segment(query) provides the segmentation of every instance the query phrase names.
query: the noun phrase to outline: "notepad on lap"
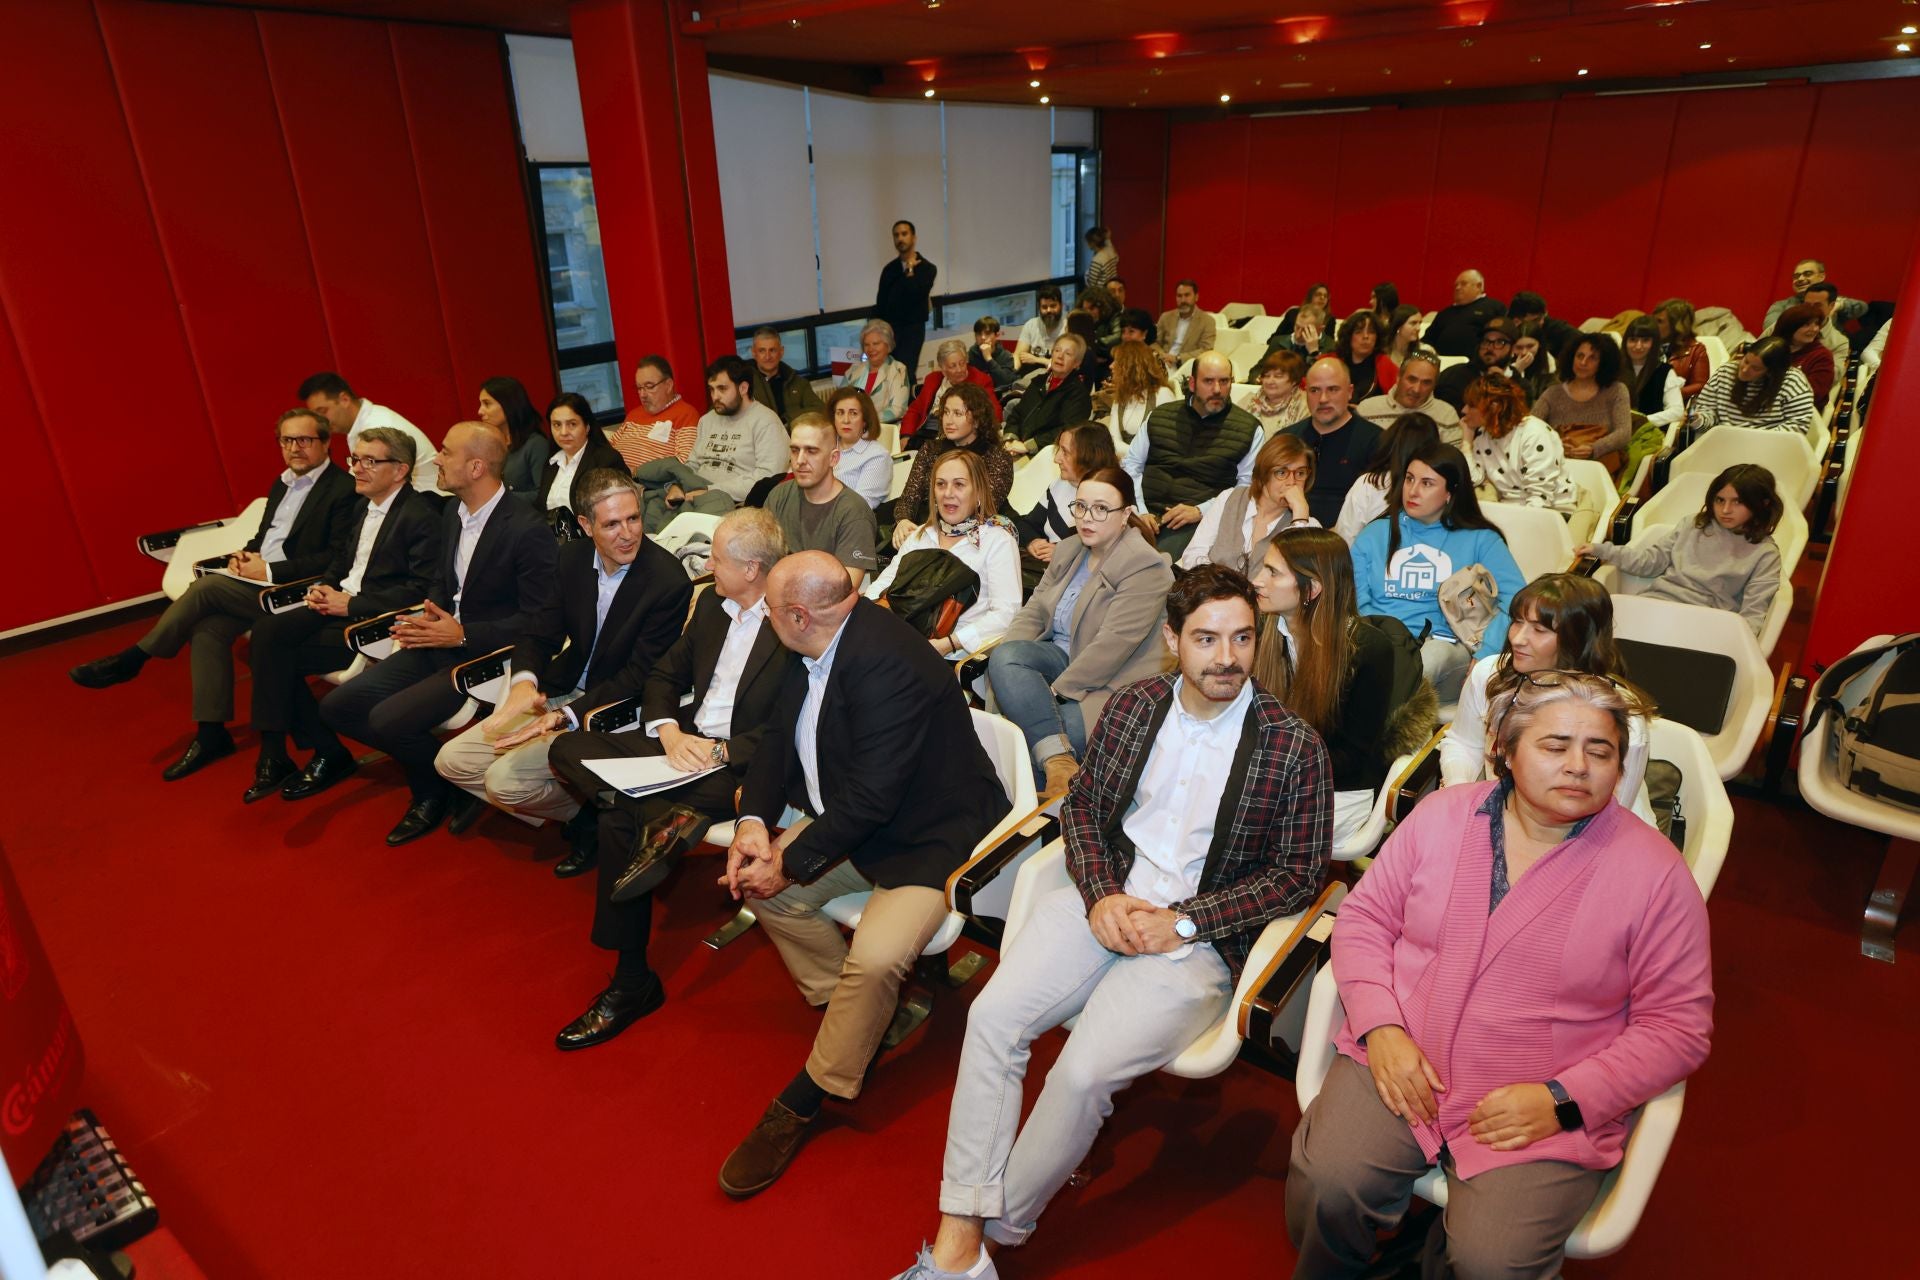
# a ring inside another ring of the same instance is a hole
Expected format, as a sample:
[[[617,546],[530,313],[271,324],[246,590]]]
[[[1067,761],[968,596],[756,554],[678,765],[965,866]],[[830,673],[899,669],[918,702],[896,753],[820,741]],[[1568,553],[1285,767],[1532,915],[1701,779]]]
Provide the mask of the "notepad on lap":
[[[722,767],[717,765],[690,772],[678,770],[663,756],[587,760],[583,762],[608,785],[628,796],[636,798],[677,787]]]

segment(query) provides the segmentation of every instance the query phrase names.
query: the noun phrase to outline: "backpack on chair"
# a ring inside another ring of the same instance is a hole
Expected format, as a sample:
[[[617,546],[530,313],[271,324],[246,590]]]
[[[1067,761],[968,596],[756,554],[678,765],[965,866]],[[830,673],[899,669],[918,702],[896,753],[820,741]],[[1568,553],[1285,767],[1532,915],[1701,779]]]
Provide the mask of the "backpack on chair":
[[[1432,735],[1438,723],[1438,698],[1432,686],[1425,678],[1421,657],[1421,640],[1415,637],[1402,621],[1389,614],[1361,615],[1359,621],[1381,632],[1391,644],[1393,656],[1391,708],[1382,746],[1382,753],[1388,761],[1417,752]]]
[[[1811,733],[1823,715],[1833,713],[1839,775],[1843,785],[1856,793],[1910,810],[1920,810],[1920,632],[1895,636],[1888,644],[1861,650],[1837,661],[1823,673],[1812,692],[1813,707],[1804,732]]]

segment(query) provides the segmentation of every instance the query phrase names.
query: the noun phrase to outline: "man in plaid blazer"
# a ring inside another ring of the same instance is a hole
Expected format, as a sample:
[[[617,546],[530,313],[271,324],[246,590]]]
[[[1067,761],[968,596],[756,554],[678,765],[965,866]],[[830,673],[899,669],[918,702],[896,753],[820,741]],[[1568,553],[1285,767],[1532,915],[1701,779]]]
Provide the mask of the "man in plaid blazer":
[[[1321,888],[1330,855],[1333,795],[1329,756],[1315,732],[1249,679],[1257,617],[1253,587],[1232,569],[1208,564],[1183,576],[1168,595],[1163,634],[1180,670],[1132,684],[1113,694],[1097,723],[1061,811],[1072,886],[1042,897],[972,1008],[952,1102],[936,1241],[899,1280],[946,1280],[997,1275],[983,1242],[1024,1243],[1049,1200],[1089,1151],[1119,1089],[1170,1062],[1223,1016],[1255,938],[1269,920],[1304,908]],[[1021,1087],[1033,1038],[1077,1015],[1079,1019],[1024,1127],[1020,1129]]]

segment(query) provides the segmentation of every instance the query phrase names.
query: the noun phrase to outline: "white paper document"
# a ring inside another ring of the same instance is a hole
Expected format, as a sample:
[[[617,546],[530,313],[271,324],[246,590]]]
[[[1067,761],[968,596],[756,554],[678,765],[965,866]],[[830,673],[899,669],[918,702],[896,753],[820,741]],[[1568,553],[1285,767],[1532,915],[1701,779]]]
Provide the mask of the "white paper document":
[[[690,773],[675,768],[665,756],[587,760],[585,764],[611,787],[630,797],[638,797],[675,788],[722,767],[716,764]]]

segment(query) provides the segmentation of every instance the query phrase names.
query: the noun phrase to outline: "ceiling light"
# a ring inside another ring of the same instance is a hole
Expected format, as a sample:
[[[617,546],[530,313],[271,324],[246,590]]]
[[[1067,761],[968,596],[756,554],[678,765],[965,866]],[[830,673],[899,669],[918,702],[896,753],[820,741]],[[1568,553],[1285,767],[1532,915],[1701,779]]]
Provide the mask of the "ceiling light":
[[[1219,101],[1223,104],[1228,104],[1231,100],[1231,95],[1224,93],[1219,96]]]
[[[1050,96],[1046,95],[1042,95],[1039,100],[1040,104],[1045,105],[1050,104]]]
[[[1911,35],[1920,34],[1920,28],[1910,25],[1901,27],[1901,34],[1911,36]]]
[[[800,19],[796,18],[790,20],[790,27],[796,29],[800,28],[802,24]]]
[[[1896,52],[1906,53],[1911,51],[1911,47],[1907,42],[1902,42],[1895,45]]]
[[[1711,42],[1701,42],[1698,47],[1702,50],[1708,50],[1712,48]]]
[[[1585,68],[1579,68],[1576,74],[1583,77],[1589,75],[1589,69]]]
[[[924,91],[924,97],[929,98],[933,98],[936,92],[933,88],[929,88]]]
[[[1029,81],[1029,88],[1039,88],[1041,83],[1037,78]]]

